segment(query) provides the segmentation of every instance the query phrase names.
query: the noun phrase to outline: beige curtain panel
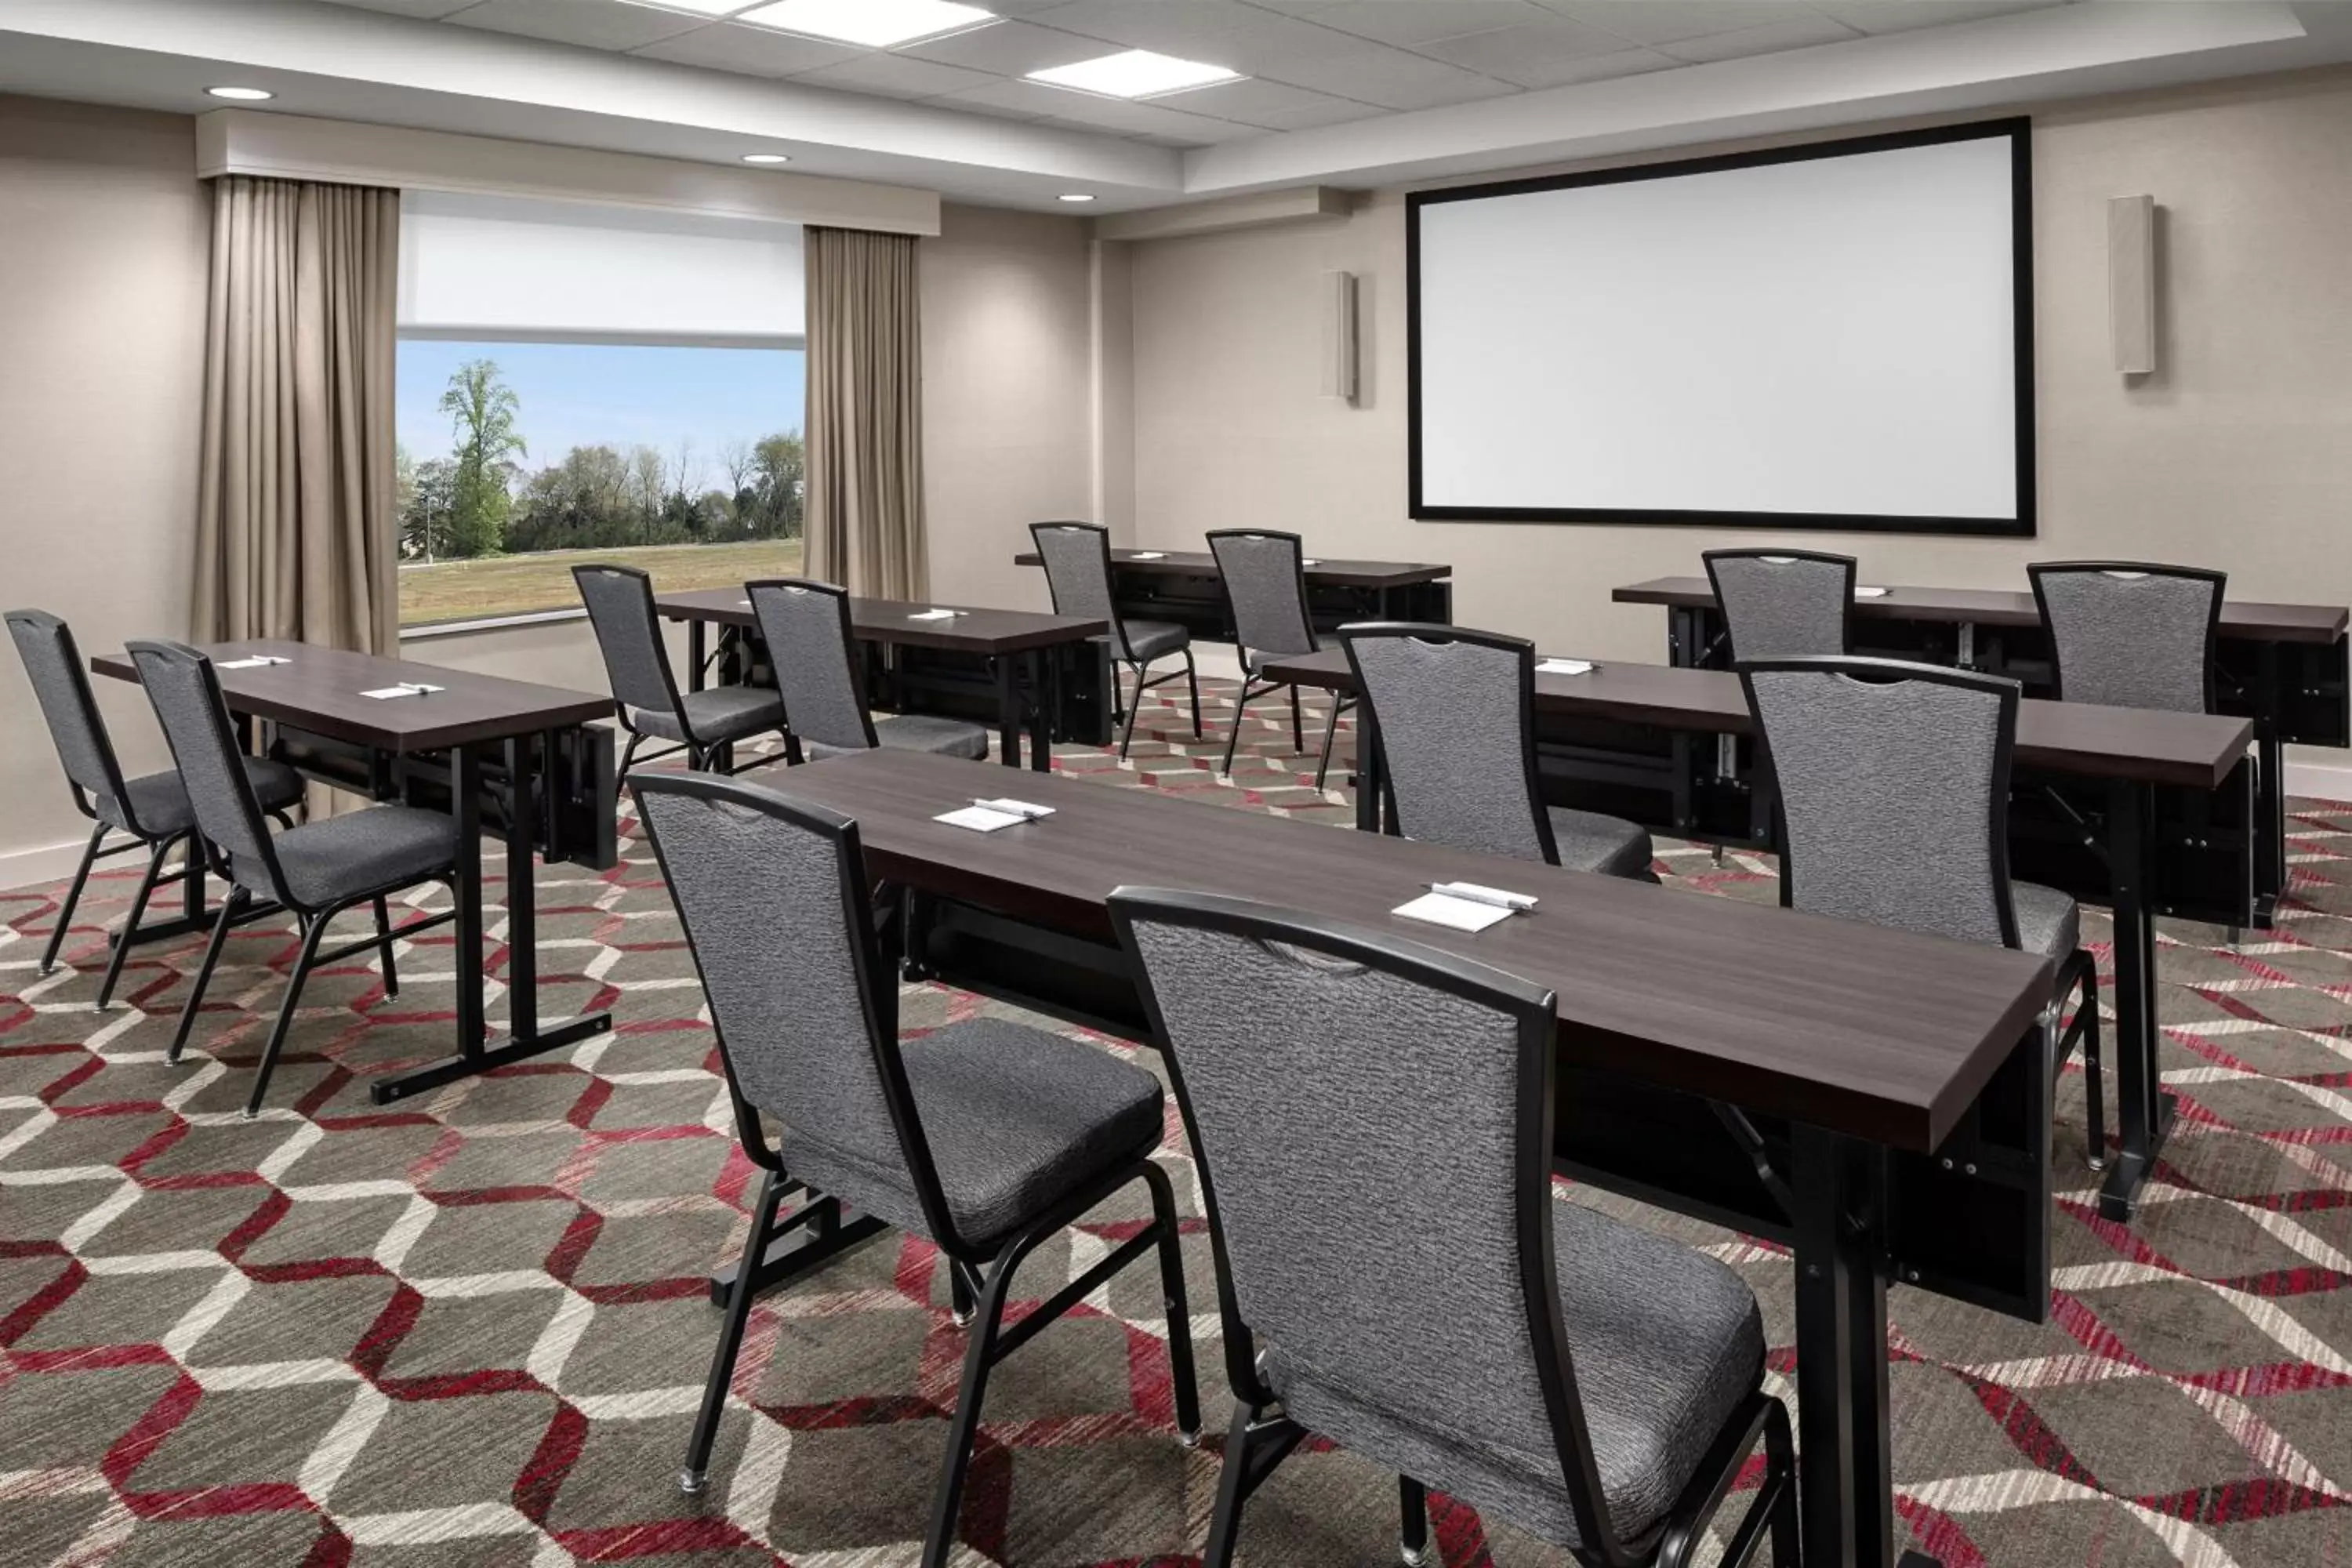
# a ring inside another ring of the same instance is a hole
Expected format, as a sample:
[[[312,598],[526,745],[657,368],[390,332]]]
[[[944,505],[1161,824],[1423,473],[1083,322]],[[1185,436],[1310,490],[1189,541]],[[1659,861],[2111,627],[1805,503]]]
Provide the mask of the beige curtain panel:
[[[230,176],[215,182],[193,626],[199,640],[285,637],[366,652],[396,653],[398,620],[394,495],[394,369],[399,194],[392,190]]]
[[[810,576],[840,584],[856,595],[899,599],[922,598],[929,593],[923,491],[918,241],[912,237],[810,226],[804,233],[807,300],[806,571]]]

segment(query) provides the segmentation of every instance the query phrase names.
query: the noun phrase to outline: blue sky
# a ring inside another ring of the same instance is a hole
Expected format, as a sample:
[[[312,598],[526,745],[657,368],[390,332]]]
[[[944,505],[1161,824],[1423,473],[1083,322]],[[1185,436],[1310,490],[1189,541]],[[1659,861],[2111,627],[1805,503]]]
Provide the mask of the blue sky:
[[[436,404],[454,369],[469,359],[491,358],[520,397],[519,429],[529,445],[526,471],[554,461],[576,445],[654,446],[674,460],[681,438],[692,440],[699,486],[719,483],[717,455],[729,443],[803,427],[804,358],[799,350],[658,347],[406,340],[398,344],[396,412],[397,438],[417,462],[449,453],[452,426]]]

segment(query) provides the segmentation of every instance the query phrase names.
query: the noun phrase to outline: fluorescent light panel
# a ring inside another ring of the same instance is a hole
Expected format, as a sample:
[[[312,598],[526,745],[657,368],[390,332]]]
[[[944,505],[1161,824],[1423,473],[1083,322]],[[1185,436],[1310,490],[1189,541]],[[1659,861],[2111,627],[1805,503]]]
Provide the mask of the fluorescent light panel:
[[[740,14],[736,20],[803,35],[883,49],[914,40],[973,27],[997,19],[993,12],[951,0],[780,0]]]
[[[239,101],[266,101],[276,96],[272,91],[256,88],[238,86],[215,86],[205,89],[208,95],[220,99]]]
[[[1028,73],[1028,79],[1102,95],[1130,99],[1159,95],[1239,79],[1240,73],[1221,66],[1186,60],[1142,49],[1132,49],[1104,57]]]
[[[654,8],[709,16],[721,16],[747,8],[754,0],[625,0],[625,3]]]

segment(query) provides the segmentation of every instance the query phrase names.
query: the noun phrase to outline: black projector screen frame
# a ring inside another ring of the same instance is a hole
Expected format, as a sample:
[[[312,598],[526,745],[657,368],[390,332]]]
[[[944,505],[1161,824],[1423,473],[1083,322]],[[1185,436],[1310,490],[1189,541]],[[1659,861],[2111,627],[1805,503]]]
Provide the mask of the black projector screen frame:
[[[1874,134],[1773,149],[1410,193],[1406,202],[1406,289],[1409,514],[1415,521],[1734,527],[1837,531],[2032,537],[2037,528],[2034,394],[2031,120],[2015,117],[1916,131]],[[2010,167],[2015,495],[2013,517],[1946,516],[1885,513],[1433,504],[1424,498],[1421,226],[1424,209],[1446,204],[1581,187],[1659,180],[1964,142],[2004,139],[2009,142]]]

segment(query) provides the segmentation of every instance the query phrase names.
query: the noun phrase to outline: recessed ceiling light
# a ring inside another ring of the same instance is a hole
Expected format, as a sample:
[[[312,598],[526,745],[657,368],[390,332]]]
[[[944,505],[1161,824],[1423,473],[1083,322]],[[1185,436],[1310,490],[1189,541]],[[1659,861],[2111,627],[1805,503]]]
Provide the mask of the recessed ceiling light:
[[[205,89],[208,95],[220,99],[239,101],[260,101],[271,100],[275,96],[272,91],[257,88],[235,86],[215,86]]]
[[[746,163],[762,165],[782,164],[791,162],[789,155],[772,153],[754,153],[741,155],[741,161]]]
[[[1105,95],[1130,99],[1163,94],[1239,79],[1240,73],[1223,67],[1178,58],[1142,49],[1132,49],[1104,57],[1027,73],[1030,80]]]
[[[1059,195],[1057,199],[1062,203],[1081,204],[1093,202],[1096,198],[1093,195],[1082,193],[1066,193]]]
[[[719,16],[747,8],[753,0],[625,0],[625,3],[674,11],[681,11],[701,16]]]
[[[952,0],[780,0],[740,14],[736,20],[804,35],[873,47],[888,47],[913,40],[974,27],[998,19],[992,12]]]

